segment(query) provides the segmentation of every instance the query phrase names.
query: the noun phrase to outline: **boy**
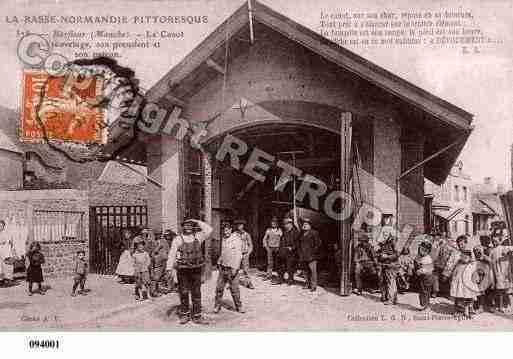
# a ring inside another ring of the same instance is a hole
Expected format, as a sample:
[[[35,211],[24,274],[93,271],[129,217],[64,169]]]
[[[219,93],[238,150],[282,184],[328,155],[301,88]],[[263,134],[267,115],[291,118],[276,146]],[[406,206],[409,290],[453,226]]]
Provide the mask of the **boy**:
[[[273,217],[271,221],[271,227],[267,228],[264,236],[262,240],[263,246],[267,253],[267,272],[266,276],[263,280],[272,280],[272,273],[275,262],[276,257],[278,256],[281,238],[283,234],[281,229],[278,226],[278,221],[276,217]]]
[[[432,247],[431,243],[427,242],[421,242],[418,248],[418,256],[416,257],[414,262],[415,272],[417,278],[419,290],[419,298],[420,306],[419,310],[423,311],[424,310],[428,309],[430,302],[431,292],[433,288],[433,270],[434,268],[433,261],[430,255]]]
[[[136,300],[144,300],[148,299],[148,295],[150,283],[150,276],[149,272],[151,263],[150,255],[145,251],[145,242],[140,240],[135,247],[135,251],[133,255],[134,261],[134,266],[135,288],[135,292]],[[142,296],[140,295],[142,290]]]
[[[85,284],[88,271],[88,264],[85,258],[85,250],[81,250],[77,252],[77,258],[74,267],[74,282],[71,296],[74,297],[76,296],[76,290],[79,285],[80,287],[79,294],[84,295],[88,295],[85,291]]]

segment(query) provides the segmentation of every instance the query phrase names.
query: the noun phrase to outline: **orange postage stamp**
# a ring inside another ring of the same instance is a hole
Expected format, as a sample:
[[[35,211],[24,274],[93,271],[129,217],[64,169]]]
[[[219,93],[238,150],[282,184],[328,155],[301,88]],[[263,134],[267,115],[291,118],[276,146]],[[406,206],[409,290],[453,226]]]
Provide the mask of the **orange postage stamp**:
[[[102,109],[97,105],[102,94],[103,81],[101,77],[93,76],[86,78],[71,78],[69,73],[62,76],[52,76],[42,71],[25,71],[23,75],[23,102],[21,120],[21,130],[20,137],[22,141],[38,142],[49,140],[72,142],[80,144],[104,144],[106,136]]]

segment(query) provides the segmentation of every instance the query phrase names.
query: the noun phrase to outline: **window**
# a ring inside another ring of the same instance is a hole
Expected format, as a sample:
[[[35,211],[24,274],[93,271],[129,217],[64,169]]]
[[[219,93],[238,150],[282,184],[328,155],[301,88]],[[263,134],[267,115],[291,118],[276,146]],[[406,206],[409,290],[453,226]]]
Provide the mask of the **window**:
[[[467,202],[468,200],[468,194],[467,187],[463,186],[463,201]]]
[[[455,202],[459,201],[459,189],[458,185],[455,185],[454,188],[454,201],[457,201]]]
[[[465,215],[465,234],[468,235],[469,235],[470,231],[469,230],[469,215]],[[466,189],[465,186],[464,189]]]
[[[457,221],[453,221],[453,232],[456,234],[458,232],[458,228]]]

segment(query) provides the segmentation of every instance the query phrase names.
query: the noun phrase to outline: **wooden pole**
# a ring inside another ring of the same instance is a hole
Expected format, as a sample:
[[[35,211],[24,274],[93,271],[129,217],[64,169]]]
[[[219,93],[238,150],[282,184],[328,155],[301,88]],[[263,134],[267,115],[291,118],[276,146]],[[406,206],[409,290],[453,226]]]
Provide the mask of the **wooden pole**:
[[[341,178],[341,190],[345,193],[351,193],[350,182],[352,168],[351,159],[352,123],[352,118],[351,113],[347,112],[341,114],[341,152],[340,156]],[[351,282],[351,264],[352,260],[351,255],[352,240],[351,225],[350,218],[340,222],[340,232],[341,264],[340,293],[343,297],[351,294],[352,289]]]
[[[203,221],[211,225],[212,225],[212,163],[211,156],[208,152],[202,151],[203,180],[204,196],[204,201],[203,206],[204,216]],[[206,266],[204,274],[204,279],[210,279],[212,275],[212,266],[210,252],[211,254],[211,239],[210,237],[205,240]]]
[[[296,180],[294,175],[293,178],[293,221],[295,226],[298,227],[299,227],[297,212],[296,197]],[[296,164],[295,153],[292,153],[293,165],[294,168],[296,168]]]

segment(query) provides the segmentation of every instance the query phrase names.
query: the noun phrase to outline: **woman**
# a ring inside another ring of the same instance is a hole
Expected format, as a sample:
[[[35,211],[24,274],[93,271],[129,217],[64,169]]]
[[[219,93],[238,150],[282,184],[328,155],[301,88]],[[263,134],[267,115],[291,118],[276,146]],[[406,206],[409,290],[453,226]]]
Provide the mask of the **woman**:
[[[45,262],[45,258],[41,252],[41,245],[37,242],[33,242],[30,246],[29,251],[27,254],[27,258],[29,265],[27,271],[28,293],[29,297],[33,295],[33,283],[38,283],[38,293],[43,296],[45,293],[42,287],[43,277],[42,266]]]
[[[129,229],[125,229],[122,233],[121,251],[122,253],[120,257],[118,265],[116,270],[116,274],[120,277],[122,284],[130,283],[134,275],[134,260],[132,256],[132,234]]]
[[[13,242],[11,238],[9,238],[5,230],[6,224],[4,220],[0,220],[0,281],[2,281],[6,284],[10,284],[10,282],[14,280],[14,263],[16,255]]]

